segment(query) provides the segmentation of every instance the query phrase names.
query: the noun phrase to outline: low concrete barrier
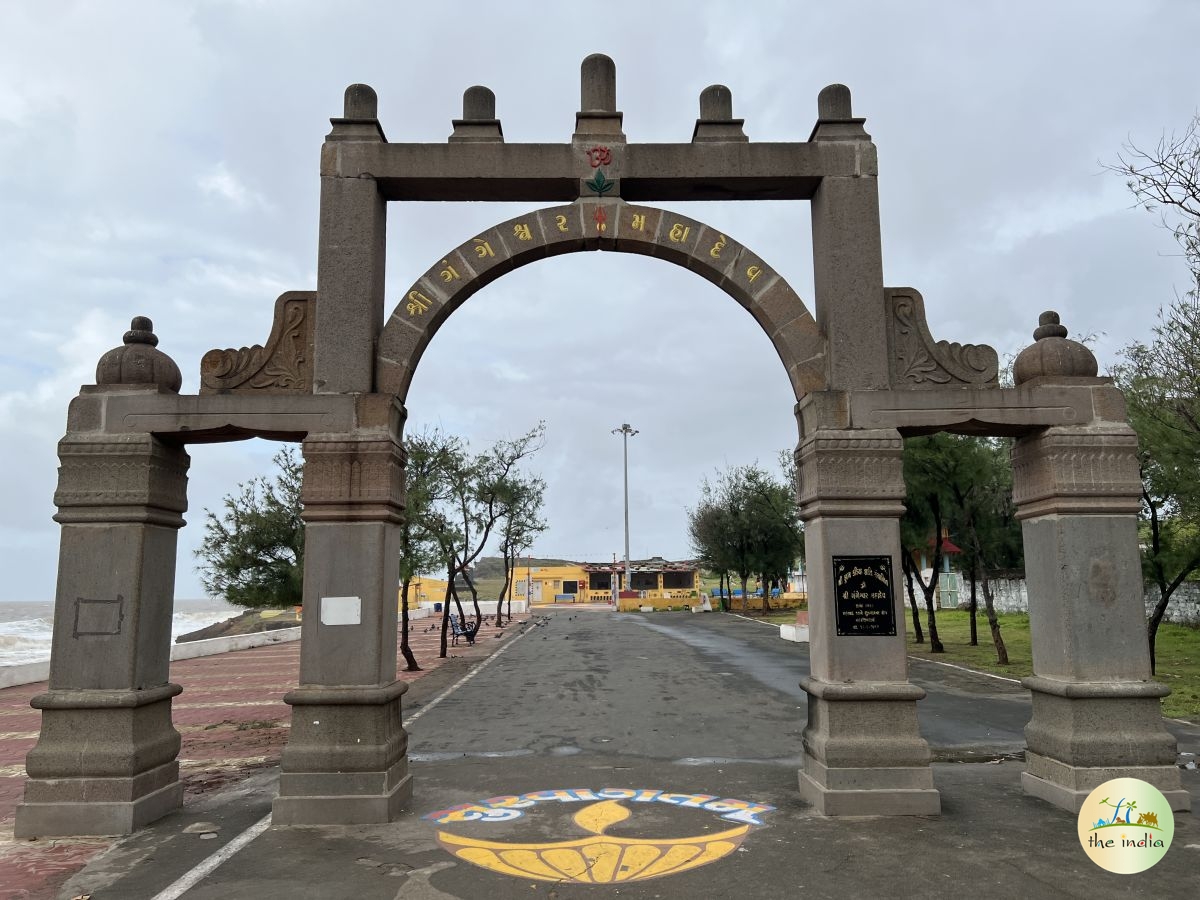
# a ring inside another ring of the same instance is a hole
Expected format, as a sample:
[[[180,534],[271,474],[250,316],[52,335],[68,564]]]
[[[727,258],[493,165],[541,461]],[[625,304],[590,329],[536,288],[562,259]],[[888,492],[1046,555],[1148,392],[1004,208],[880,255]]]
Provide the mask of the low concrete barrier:
[[[34,662],[0,667],[0,689],[39,682],[48,680],[49,672],[49,660],[43,660]]]
[[[171,661],[197,658],[266,645],[300,640],[302,627],[293,627],[249,634],[214,638],[171,645]],[[34,662],[0,667],[0,689],[46,681],[49,676],[49,659]],[[409,609],[409,620],[428,618],[434,614],[432,604],[416,609]],[[495,615],[496,601],[479,601],[483,615]],[[512,613],[524,613],[526,605],[524,601],[512,601]],[[474,610],[468,601],[463,609]]]
[[[786,641],[809,643],[809,627],[807,624],[803,625],[793,624],[780,624],[780,637]]]
[[[300,640],[302,628],[297,626],[269,631],[186,642],[172,645],[171,654],[172,661],[196,658],[272,644],[290,642]]]
[[[191,659],[272,644],[289,642],[299,640],[301,635],[301,627],[294,627],[250,634],[214,638],[171,645],[171,661]],[[48,659],[30,663],[0,667],[0,689],[39,682],[48,680],[50,663]]]

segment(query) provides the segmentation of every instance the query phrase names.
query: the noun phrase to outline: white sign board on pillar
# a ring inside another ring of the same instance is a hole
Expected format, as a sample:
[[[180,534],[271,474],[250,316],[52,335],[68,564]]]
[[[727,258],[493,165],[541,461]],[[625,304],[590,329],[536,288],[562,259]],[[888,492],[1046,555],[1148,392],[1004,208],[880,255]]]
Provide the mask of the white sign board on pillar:
[[[354,597],[321,597],[320,602],[320,621],[322,625],[361,625],[361,599],[355,595]]]

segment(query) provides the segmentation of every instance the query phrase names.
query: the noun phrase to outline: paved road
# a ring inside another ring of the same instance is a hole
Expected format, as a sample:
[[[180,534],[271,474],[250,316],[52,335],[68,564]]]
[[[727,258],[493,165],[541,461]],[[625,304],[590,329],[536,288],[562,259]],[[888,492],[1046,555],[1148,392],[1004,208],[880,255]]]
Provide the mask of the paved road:
[[[807,669],[807,647],[782,641],[763,624],[730,616],[681,614],[627,615],[562,610],[506,643],[481,671],[436,704],[429,703],[450,683],[451,669],[415,683],[406,708],[416,789],[413,814],[387,826],[269,829],[185,894],[189,900],[236,897],[275,898],[576,898],[602,895],[638,898],[953,897],[1088,897],[1136,892],[1164,899],[1200,894],[1200,826],[1192,815],[1177,816],[1175,844],[1162,864],[1139,876],[1114,876],[1093,866],[1079,847],[1074,816],[1027,797],[1019,789],[1020,763],[1002,759],[1020,748],[1030,705],[1018,685],[915,662],[912,679],[931,692],[920,707],[921,727],[939,757],[934,775],[943,797],[942,817],[832,820],[816,817],[799,799],[795,780],[806,697],[796,684]],[[129,840],[68,883],[66,897],[149,898],[268,812],[275,779],[262,773],[231,793],[203,800]],[[599,886],[539,880],[530,873],[573,873],[583,843],[594,862],[590,876],[603,881],[665,870],[663,877]],[[1190,747],[1200,743],[1196,728],[1175,728]],[[493,822],[468,821],[484,801]],[[1200,777],[1184,773],[1194,797],[1200,793]],[[443,812],[441,826],[421,817]],[[216,831],[219,839],[202,841],[203,830]],[[448,844],[476,863],[452,856]],[[997,762],[964,764],[980,756]]]

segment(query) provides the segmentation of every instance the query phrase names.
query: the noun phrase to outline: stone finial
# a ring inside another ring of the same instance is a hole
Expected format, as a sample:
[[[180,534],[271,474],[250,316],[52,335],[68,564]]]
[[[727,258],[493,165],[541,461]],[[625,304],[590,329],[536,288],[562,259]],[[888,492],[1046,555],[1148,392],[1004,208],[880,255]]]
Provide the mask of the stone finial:
[[[373,88],[365,84],[352,84],[346,88],[344,96],[344,119],[376,119],[378,115],[378,100],[377,95]]]
[[[851,93],[847,85],[834,83],[825,87],[818,93],[818,119],[808,140],[871,140],[863,127],[866,119],[853,116]]]
[[[616,112],[616,69],[614,61],[606,55],[597,53],[586,56],[581,65],[581,103],[580,110],[584,112]]]
[[[707,87],[701,92],[699,100],[700,110],[700,119],[705,120],[727,120],[732,119],[732,93],[726,85],[715,84]]]
[[[592,54],[585,58],[581,65],[581,103],[576,118],[576,126],[573,141],[605,140],[609,142],[623,142],[625,137],[622,128],[623,114],[616,109],[616,69],[614,61],[605,54]]]
[[[1060,322],[1060,315],[1054,311],[1047,311],[1040,314],[1038,327],[1033,333],[1036,342],[1020,352],[1015,361],[1013,370],[1014,382],[1018,385],[1039,377],[1060,378],[1096,378],[1098,370],[1097,360],[1087,347],[1076,341],[1067,338],[1068,331]]]
[[[725,85],[715,84],[704,89],[699,96],[700,116],[695,125],[692,138],[692,142],[749,141],[743,130],[744,119],[733,119],[731,91]]]
[[[157,348],[158,338],[153,332],[153,323],[148,317],[139,316],[132,319],[130,329],[123,336],[124,346],[112,349],[103,355],[97,364],[96,375],[96,384],[101,386],[112,385],[155,385],[173,393],[178,393],[182,383],[181,371],[173,360]]]
[[[496,116],[496,100],[494,92],[485,86],[476,85],[465,89],[463,97],[463,118],[452,120],[453,132],[448,141],[453,142],[503,142],[501,122]]]
[[[818,96],[818,115],[820,119],[835,120],[846,120],[853,119],[851,94],[850,89],[844,84],[831,84],[821,90]]]
[[[466,89],[463,96],[463,120],[490,120],[495,119],[496,100],[494,92],[485,86],[476,85]]]
[[[365,84],[352,84],[345,89],[342,117],[329,119],[334,129],[326,136],[326,141],[353,141],[386,142],[386,137],[378,120],[378,98],[374,89]]]

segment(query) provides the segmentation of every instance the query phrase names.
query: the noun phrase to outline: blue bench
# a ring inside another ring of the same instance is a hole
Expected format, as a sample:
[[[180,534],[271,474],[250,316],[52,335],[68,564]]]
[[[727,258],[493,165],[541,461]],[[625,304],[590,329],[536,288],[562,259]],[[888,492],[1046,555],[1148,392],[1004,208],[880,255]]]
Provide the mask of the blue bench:
[[[456,646],[460,637],[464,637],[469,645],[473,645],[479,627],[479,623],[469,625],[464,627],[456,614],[449,615],[449,622],[452,633],[452,646]]]

